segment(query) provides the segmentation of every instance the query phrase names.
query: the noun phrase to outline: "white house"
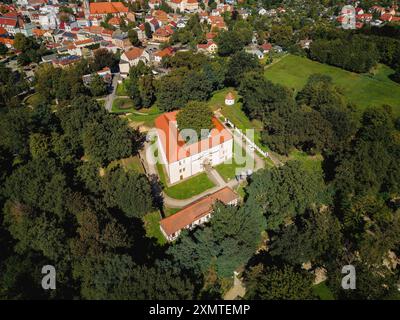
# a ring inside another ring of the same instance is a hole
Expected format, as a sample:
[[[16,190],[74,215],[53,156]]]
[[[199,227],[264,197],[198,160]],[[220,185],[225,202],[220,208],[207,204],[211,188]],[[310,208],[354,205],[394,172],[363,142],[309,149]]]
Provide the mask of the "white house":
[[[179,111],[176,111],[163,114],[155,119],[155,125],[157,132],[157,143],[159,159],[164,165],[168,177],[169,183],[173,184],[201,172],[205,171],[207,166],[215,166],[224,162],[232,157],[233,139],[232,135],[222,124],[217,118],[213,117],[212,121],[214,126],[207,137],[192,143],[187,143],[178,130],[177,125],[176,116]]]
[[[198,11],[199,7],[199,4],[197,0],[168,0],[167,3],[175,12],[178,8],[182,13],[185,11],[190,12],[194,12]]]
[[[216,192],[204,197],[184,208],[178,212],[160,221],[160,229],[162,233],[168,241],[174,241],[180,234],[183,229],[191,229],[210,220],[213,212],[213,205],[216,201],[220,201],[226,205],[237,205],[239,197],[233,190],[228,187],[224,187]]]
[[[135,66],[140,62],[138,61],[142,61],[146,64],[150,61],[150,57],[149,53],[145,50],[141,48],[135,47],[133,47],[133,48],[125,52],[121,55],[120,64],[119,62],[120,73],[121,77],[127,77],[129,73],[130,67]]]
[[[225,104],[228,106],[234,105],[235,101],[235,100],[234,96],[232,92],[230,92],[226,95],[225,100]]]
[[[245,50],[246,52],[256,56],[259,59],[263,59],[264,57],[263,51],[262,53],[259,49],[254,48],[250,48]]]
[[[261,8],[258,12],[259,15],[266,15],[267,14],[267,10],[263,8]]]

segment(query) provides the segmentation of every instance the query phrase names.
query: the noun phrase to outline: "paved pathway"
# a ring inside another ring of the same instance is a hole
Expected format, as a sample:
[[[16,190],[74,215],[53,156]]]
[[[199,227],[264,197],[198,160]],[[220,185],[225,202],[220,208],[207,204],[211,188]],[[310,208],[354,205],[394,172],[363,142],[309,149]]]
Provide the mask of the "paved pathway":
[[[234,284],[232,288],[227,291],[223,298],[225,300],[234,300],[239,297],[244,297],[246,290],[241,280],[238,278],[236,273],[234,273]]]
[[[117,73],[113,75],[112,86],[112,92],[106,97],[105,102],[105,107],[108,112],[111,112],[112,108],[112,105],[115,98],[115,95],[118,84],[118,81],[120,77],[119,73]]]

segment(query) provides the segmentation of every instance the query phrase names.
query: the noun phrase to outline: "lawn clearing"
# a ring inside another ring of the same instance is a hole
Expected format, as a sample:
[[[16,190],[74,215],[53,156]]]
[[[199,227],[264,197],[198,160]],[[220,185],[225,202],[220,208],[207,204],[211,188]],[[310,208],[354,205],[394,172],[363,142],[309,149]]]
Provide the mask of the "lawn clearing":
[[[144,170],[144,169],[139,157],[137,156],[132,156],[132,157],[124,159],[121,160],[122,163],[124,167],[128,170],[132,170],[139,173],[145,173]]]
[[[154,120],[162,113],[155,104],[153,106],[147,109],[143,108],[139,110],[134,110],[129,116],[128,114],[128,119],[136,123],[140,123],[148,127],[154,127]]]
[[[280,84],[293,89],[297,92],[303,88],[311,74],[318,73],[328,75],[332,78],[335,85],[339,87],[349,102],[353,103],[362,111],[368,107],[379,106],[386,104],[392,106],[395,114],[400,116],[400,85],[390,80],[388,77],[393,71],[388,67],[383,65],[378,65],[376,69],[370,74],[360,74],[349,72],[339,68],[316,62],[306,58],[293,55],[287,55],[278,62],[266,68],[265,73],[266,78],[273,82]]]
[[[333,295],[331,291],[327,286],[325,282],[322,282],[317,285],[313,286],[313,290],[314,294],[322,300],[335,300]]]
[[[111,111],[115,113],[128,113],[136,111],[136,110],[134,107],[133,102],[131,99],[127,98],[115,98],[113,102]]]
[[[208,178],[206,173],[201,173],[172,186],[168,187],[166,181],[166,174],[163,165],[157,162],[157,169],[159,173],[160,180],[164,187],[163,191],[171,198],[180,199],[187,199],[199,194],[215,186],[213,182]]]
[[[165,217],[167,217],[172,215],[180,211],[181,210],[183,209],[181,208],[174,208],[164,207],[164,211]]]
[[[154,238],[156,239],[158,244],[161,245],[165,245],[167,242],[160,229],[160,225],[159,222],[161,219],[161,215],[159,211],[155,211],[147,214],[143,217],[144,226],[146,231],[146,236],[150,238]]]
[[[117,96],[129,96],[129,93],[127,88],[129,84],[129,79],[125,79],[127,80],[123,80],[123,82],[118,84],[117,86],[116,93]]]
[[[225,161],[225,162],[214,167],[224,180],[225,182],[229,182],[231,180],[235,178],[235,175],[247,170],[248,169],[253,169],[254,164],[254,160],[247,152],[246,154],[244,150],[239,144],[235,142],[233,149],[233,154],[232,158]]]
[[[289,160],[297,160],[302,163],[303,167],[307,170],[312,171],[321,171],[322,169],[322,162],[323,158],[322,155],[318,154],[314,156],[309,155],[304,152],[297,150],[293,151],[289,154]]]

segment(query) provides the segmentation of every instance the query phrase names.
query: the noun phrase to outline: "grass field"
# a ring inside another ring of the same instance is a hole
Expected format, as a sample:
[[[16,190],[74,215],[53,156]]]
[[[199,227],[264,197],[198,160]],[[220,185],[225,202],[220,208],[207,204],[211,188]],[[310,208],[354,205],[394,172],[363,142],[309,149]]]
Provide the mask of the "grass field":
[[[117,86],[116,93],[117,96],[128,96],[129,94],[128,89],[127,89],[129,85],[129,79],[125,79],[121,84],[120,82]]]
[[[292,55],[287,55],[278,62],[265,69],[265,75],[267,79],[293,89],[297,92],[303,88],[311,74],[318,73],[328,75],[332,77],[334,83],[338,86],[349,101],[358,106],[360,110],[373,106],[378,106],[385,104],[392,106],[395,114],[400,115],[400,85],[390,80],[388,77],[393,71],[388,67],[380,64],[372,74],[359,74],[346,71],[342,69],[331,66],[310,60],[306,58]]]
[[[155,104],[153,106],[147,109],[142,108],[142,109],[133,111],[132,114],[128,115],[128,119],[136,123],[140,123],[146,126],[150,127],[154,127],[154,120],[162,113]]]
[[[320,154],[313,156],[308,155],[304,152],[297,150],[293,150],[289,155],[289,160],[297,160],[301,162],[306,170],[315,171],[321,171],[322,169],[322,162],[323,158]]]
[[[144,225],[146,232],[146,236],[150,238],[154,238],[158,241],[156,242],[161,245],[165,245],[167,242],[160,229],[160,226],[159,221],[161,220],[161,216],[159,211],[155,211],[145,215],[143,218]]]
[[[166,181],[166,174],[162,164],[157,163],[157,169],[159,173],[160,180],[164,187],[163,191],[169,196],[176,199],[187,199],[199,194],[215,186],[213,182],[207,177],[206,173],[201,173],[197,175],[172,186],[168,187]]]
[[[112,105],[112,109],[111,111],[115,113],[128,113],[136,111],[136,110],[134,107],[133,102],[131,99],[127,98],[115,98]]]
[[[322,282],[317,285],[313,286],[313,290],[314,294],[322,300],[334,300],[334,297],[331,291],[324,282]]]
[[[214,167],[224,180],[227,182],[235,178],[235,175],[250,168],[254,164],[253,159],[249,154],[245,154],[244,150],[239,144],[235,142],[233,149],[233,155],[232,159],[229,159],[225,162]],[[240,159],[236,162],[235,159]],[[238,172],[235,171],[238,170]]]
[[[143,166],[138,156],[134,156],[126,159],[122,159],[121,161],[125,168],[129,170],[132,170],[139,173],[145,173],[144,170]]]

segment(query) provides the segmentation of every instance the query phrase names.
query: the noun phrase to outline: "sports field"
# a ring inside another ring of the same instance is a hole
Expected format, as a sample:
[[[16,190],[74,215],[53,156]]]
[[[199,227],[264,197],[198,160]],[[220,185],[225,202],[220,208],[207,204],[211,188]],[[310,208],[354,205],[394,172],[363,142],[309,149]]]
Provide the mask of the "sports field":
[[[293,89],[297,92],[302,89],[306,83],[309,76],[314,73],[325,74],[331,76],[335,85],[339,87],[348,100],[354,104],[362,110],[371,106],[379,106],[385,104],[392,106],[395,114],[400,115],[400,85],[390,80],[388,77],[393,71],[388,67],[384,65],[380,65],[370,74],[359,74],[346,71],[342,69],[310,60],[306,58],[292,55],[288,55],[265,69],[265,75],[267,79]]]

